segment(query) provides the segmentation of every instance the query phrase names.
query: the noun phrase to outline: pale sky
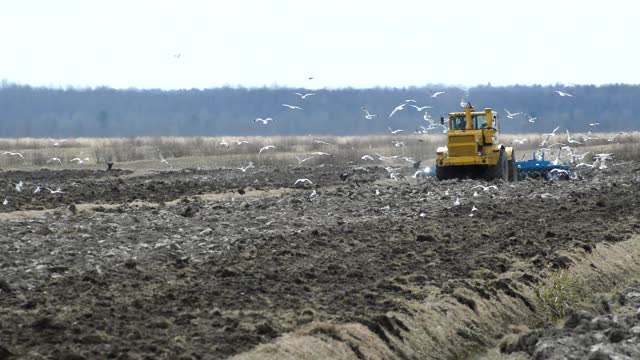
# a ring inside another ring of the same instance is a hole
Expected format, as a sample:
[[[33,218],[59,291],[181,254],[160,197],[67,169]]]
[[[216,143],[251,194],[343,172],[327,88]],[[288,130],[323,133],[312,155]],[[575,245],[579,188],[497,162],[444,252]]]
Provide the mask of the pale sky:
[[[37,86],[75,87],[97,86],[175,89],[220,87],[225,85],[253,87],[267,85],[319,88],[391,86],[398,87],[437,84],[471,86],[490,83],[494,85],[572,83],[577,84],[640,83],[640,53],[636,37],[640,34],[639,5],[634,1],[527,0],[523,1],[473,0],[443,1],[395,0],[227,0],[0,0],[0,79]]]

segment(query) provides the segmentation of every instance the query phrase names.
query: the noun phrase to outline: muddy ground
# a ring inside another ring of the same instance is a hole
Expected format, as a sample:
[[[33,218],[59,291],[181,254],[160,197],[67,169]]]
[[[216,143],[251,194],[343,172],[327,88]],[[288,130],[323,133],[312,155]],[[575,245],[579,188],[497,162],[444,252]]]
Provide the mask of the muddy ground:
[[[477,185],[491,185],[480,181],[390,180],[384,168],[374,166],[368,171],[333,166],[296,168],[207,171],[189,170],[140,176],[123,172],[49,171],[0,173],[1,196],[10,202],[1,209],[0,226],[0,358],[13,355],[30,358],[224,358],[246,351],[314,320],[359,321],[384,338],[386,332],[396,333],[406,325],[385,315],[388,310],[405,312],[404,300],[425,300],[435,291],[452,294],[456,288],[467,288],[489,300],[500,292],[520,299],[519,286],[538,282],[544,269],[566,267],[570,261],[556,252],[576,248],[587,253],[601,243],[623,241],[640,231],[640,163],[628,163],[608,169],[584,173],[579,180],[552,182],[525,180],[515,185],[495,181],[498,190],[471,189]],[[517,264],[530,270],[510,281],[497,278]],[[41,209],[57,209],[32,218],[7,217],[13,213]],[[241,193],[287,188],[282,194],[248,197]],[[212,192],[233,195],[220,200],[205,200],[194,195]],[[63,194],[32,193],[38,185],[63,189]],[[71,205],[82,203],[113,204],[82,211]],[[296,178],[308,178],[315,184],[302,189],[293,186]],[[496,341],[475,333],[473,340],[480,346]],[[13,188],[20,179],[26,185],[21,193]],[[461,305],[473,307],[468,298],[459,298]],[[127,205],[136,199],[144,204]],[[532,306],[523,298],[523,306]]]

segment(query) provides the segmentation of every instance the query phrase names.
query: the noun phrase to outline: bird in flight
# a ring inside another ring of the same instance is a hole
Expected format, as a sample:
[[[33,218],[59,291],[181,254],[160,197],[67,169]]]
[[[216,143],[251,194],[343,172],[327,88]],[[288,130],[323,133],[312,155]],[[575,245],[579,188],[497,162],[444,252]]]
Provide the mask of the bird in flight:
[[[417,101],[413,99],[407,99],[406,98],[405,103],[409,103],[411,102],[416,103]]]
[[[57,157],[53,157],[46,162],[48,163],[52,162],[56,162],[56,161],[61,165],[62,165],[62,161],[58,158]]]
[[[313,159],[313,156],[311,156],[306,158],[302,158],[302,159],[296,155],[295,156],[298,161],[298,164],[302,164],[303,162]]]
[[[243,173],[247,171],[245,170],[251,169],[249,168],[254,168],[254,166],[252,162],[250,160],[249,163],[247,166],[243,167],[241,167],[237,168],[237,169],[242,171]]]
[[[394,135],[398,133],[402,132],[405,130],[399,129],[394,130],[390,127],[388,127],[389,130],[392,135]]]
[[[41,187],[39,186],[37,186],[33,193],[36,194],[40,192],[41,191]]]
[[[326,156],[332,156],[331,154],[324,152],[313,152],[309,154],[312,154],[310,155]]]
[[[598,122],[594,122],[596,123],[590,123],[589,125],[590,127],[594,127],[600,125],[600,123]]]
[[[59,187],[55,190],[53,190],[49,188],[45,188],[46,190],[50,191],[50,194],[63,193],[63,191]]]
[[[368,160],[372,161],[375,159],[371,156],[366,154],[362,156],[361,159],[364,160]]]
[[[529,140],[527,139],[529,138],[525,138],[518,140],[519,139],[515,139],[511,142],[517,144],[522,145]]]
[[[253,123],[257,123],[268,124],[270,122],[274,121],[273,119],[269,117],[264,119],[259,117],[253,121]]]
[[[573,95],[568,93],[557,90],[555,90],[556,93],[562,97],[573,97]]]
[[[299,96],[300,96],[301,99],[305,99],[307,97],[316,95],[313,93],[307,93],[303,94],[296,92],[295,94]]]
[[[263,151],[271,149],[275,149],[277,147],[273,145],[268,145],[263,147],[259,150],[259,153],[260,155]]]
[[[393,143],[395,147],[406,147],[405,143],[403,142],[398,141],[394,140],[391,142]]]
[[[439,91],[437,92],[436,92],[430,95],[431,98],[435,98],[439,96],[440,95],[445,93],[445,91]]]
[[[231,141],[236,143],[236,145],[248,144],[251,143],[247,140],[233,140]]]
[[[49,137],[48,140],[51,141],[53,146],[58,146],[63,142],[67,140],[65,139],[56,140],[54,139]]]
[[[460,204],[460,200],[458,196],[456,199],[457,200],[455,200],[453,205],[455,206],[459,206]]]
[[[556,131],[561,127],[559,126],[557,127],[550,133],[542,134],[545,136],[555,136]]]
[[[528,119],[528,122],[532,123],[536,123],[534,122],[539,118],[537,117],[532,117],[529,115],[527,115]]]
[[[6,151],[1,154],[2,156],[7,155],[14,156],[18,156],[24,159],[24,157],[21,153]]]
[[[363,110],[365,114],[365,118],[368,120],[370,120],[377,116],[376,114],[371,114],[363,105],[362,110]]]
[[[9,204],[9,201],[6,199],[4,199],[3,204],[5,206]]]
[[[21,192],[23,188],[24,184],[23,181],[20,181],[15,187],[16,191]]]
[[[422,107],[412,104],[409,105],[417,110],[416,111],[420,112],[426,109],[430,109],[433,107],[431,106],[420,106]]]
[[[80,158],[73,158],[75,159],[71,159],[70,162],[77,162],[79,164],[83,164],[84,162],[84,160]]]
[[[332,145],[329,143],[324,141],[318,140],[313,140],[314,143],[316,143],[324,145]]]
[[[566,132],[567,136],[567,140],[569,144],[570,143],[581,144],[581,142],[575,140],[571,137],[569,132],[567,128]]]
[[[390,118],[398,111],[404,110],[404,108],[407,104],[408,103],[404,103],[394,108],[394,110],[390,113],[389,118]]]
[[[507,114],[507,118],[512,119],[516,116],[522,114],[521,112],[513,113],[509,112],[506,108],[504,109]]]
[[[302,107],[286,104],[282,104],[282,106],[287,107],[294,110],[303,110],[303,108],[300,108]]]
[[[302,179],[297,179],[294,184],[294,186],[297,186],[299,184],[306,185],[304,184],[309,184],[309,185],[313,184],[311,180],[304,178],[300,178]]]

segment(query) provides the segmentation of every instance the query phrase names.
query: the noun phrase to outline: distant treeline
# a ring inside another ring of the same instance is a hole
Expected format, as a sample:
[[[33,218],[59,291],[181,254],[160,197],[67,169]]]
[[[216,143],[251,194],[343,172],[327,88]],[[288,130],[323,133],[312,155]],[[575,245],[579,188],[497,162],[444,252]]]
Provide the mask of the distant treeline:
[[[4,81],[0,88],[0,137],[118,137],[141,136],[201,136],[300,135],[312,134],[351,135],[385,133],[389,127],[409,132],[424,124],[423,114],[408,106],[389,118],[391,111],[406,100],[415,99],[418,106],[431,105],[429,112],[435,120],[452,111],[459,111],[461,98],[466,97],[477,108],[490,107],[502,113],[502,130],[506,133],[545,132],[559,125],[576,132],[588,130],[588,123],[600,122],[599,131],[640,130],[640,85],[577,86],[573,87],[549,86],[511,86],[503,87],[481,86],[465,90],[460,88],[437,86],[429,87],[313,90],[282,88],[221,88],[166,91],[162,90],[114,89],[104,87],[92,89],[53,89],[11,84]],[[506,118],[504,108],[512,112],[522,112],[538,118],[534,123],[528,122],[526,117]],[[271,117],[277,121],[266,125],[252,123],[256,117]],[[364,118],[363,106],[378,117],[369,120]],[[304,110],[291,110],[281,104],[299,105]],[[574,96],[561,97],[553,90],[561,90]],[[435,99],[428,95],[435,91],[446,91]],[[302,99],[295,92],[316,94]]]

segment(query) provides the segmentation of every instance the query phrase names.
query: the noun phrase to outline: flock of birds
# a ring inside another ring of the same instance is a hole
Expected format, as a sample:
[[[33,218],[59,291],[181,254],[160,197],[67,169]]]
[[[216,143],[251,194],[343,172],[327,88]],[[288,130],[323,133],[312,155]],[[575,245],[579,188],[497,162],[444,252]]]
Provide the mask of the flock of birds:
[[[583,161],[588,152],[579,154],[575,147],[599,138],[592,136],[591,130],[585,135],[573,135],[566,129],[566,142],[550,142],[557,137],[558,126],[549,133],[542,134],[543,139],[538,145],[537,151],[541,154],[550,153],[554,148],[558,149],[554,163],[559,163],[562,156],[568,156],[570,161],[576,168],[585,167],[603,169],[607,167],[606,161],[612,159],[612,155],[607,153],[600,153],[593,156],[594,163],[588,163]],[[418,105],[416,99],[407,99],[400,104],[394,107],[388,115],[388,120],[399,112],[411,108],[421,114],[426,124],[417,126],[413,134],[429,134],[432,130],[441,129],[446,135],[449,126],[435,122],[429,112],[433,105]],[[402,160],[412,164],[416,171],[414,177],[423,176],[429,172],[429,167],[420,170],[420,162],[409,157],[397,155],[393,156],[385,156],[375,153],[375,157],[368,154],[361,156],[361,160],[368,161],[379,160],[383,162]],[[530,123],[536,122],[540,118],[523,112],[512,112],[505,108],[506,117],[512,120],[522,116]],[[305,158],[294,155],[299,165],[314,158],[324,156],[333,156],[327,152],[309,152]],[[250,144],[250,140],[222,140],[218,145],[225,148]],[[402,167],[386,166],[390,179],[398,180],[403,177],[399,171]],[[262,118],[257,116],[252,122],[259,125],[268,125],[276,121],[273,117]],[[360,108],[365,119],[372,120],[377,118],[378,114],[371,113],[365,105]],[[259,147],[258,157],[264,152],[278,149],[273,143]],[[69,163],[83,164],[92,161],[87,157],[77,157],[69,160]],[[281,106],[292,111],[304,111],[303,106],[282,103]],[[294,92],[301,102],[317,94],[310,92],[306,93]],[[295,181],[294,186],[305,186],[313,184],[311,180],[303,178]],[[0,156],[18,157],[24,159],[23,154],[18,152],[4,151]],[[444,94],[446,91],[436,91],[426,94],[427,98],[433,100]],[[250,160],[246,166],[236,168],[243,173],[256,167]],[[157,152],[160,162],[168,166],[172,166],[158,148]],[[48,138],[52,146],[60,146],[67,139],[58,139]],[[63,166],[63,160],[57,156],[45,161],[49,164],[56,163]],[[391,140],[394,147],[403,149],[407,146],[403,141]],[[395,129],[388,125],[389,134],[396,135],[403,133],[404,129]],[[512,140],[514,145],[523,145],[529,142],[528,138]],[[571,93],[555,90],[556,94],[561,97],[573,97]],[[606,140],[612,142],[619,136],[630,133],[620,132]],[[60,189],[43,188],[53,194],[63,193]],[[327,142],[313,139],[314,143],[325,145],[332,145]],[[16,187],[16,191],[21,192],[24,184],[20,182]],[[459,104],[463,107],[467,106],[468,102],[463,98]],[[589,124],[590,128],[595,128],[600,124],[596,122]],[[43,189],[39,185],[34,191],[35,195]],[[5,198],[4,205],[9,203]],[[179,59],[180,54],[174,56]]]

